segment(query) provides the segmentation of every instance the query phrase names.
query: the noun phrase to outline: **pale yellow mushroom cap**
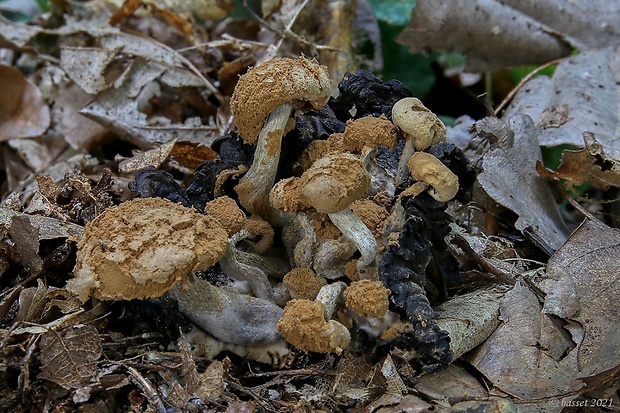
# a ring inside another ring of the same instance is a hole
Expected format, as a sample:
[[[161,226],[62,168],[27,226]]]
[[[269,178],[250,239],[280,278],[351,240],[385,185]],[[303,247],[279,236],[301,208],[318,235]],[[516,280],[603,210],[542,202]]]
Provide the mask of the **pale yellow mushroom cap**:
[[[428,149],[429,147],[446,139],[446,127],[440,119],[421,103],[419,99],[411,97],[402,99],[395,103],[392,109],[392,122],[411,138],[414,139],[414,145],[416,150],[421,151]]]
[[[412,156],[407,164],[412,177],[417,181],[424,182],[430,186],[428,192],[433,198],[440,202],[446,202],[454,198],[458,192],[459,186],[458,177],[436,157],[428,153],[422,152],[415,152]]]

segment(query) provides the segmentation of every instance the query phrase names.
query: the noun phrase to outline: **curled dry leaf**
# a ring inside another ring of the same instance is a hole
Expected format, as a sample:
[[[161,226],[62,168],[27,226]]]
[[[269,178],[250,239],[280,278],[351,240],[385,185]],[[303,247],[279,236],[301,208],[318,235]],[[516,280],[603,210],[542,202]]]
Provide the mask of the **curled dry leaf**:
[[[548,184],[536,171],[536,160],[542,159],[536,133],[536,127],[529,116],[515,115],[507,121],[514,134],[514,143],[511,147],[494,149],[486,153],[483,158],[483,172],[478,175],[478,180],[486,192],[496,201],[519,215],[519,219],[515,222],[515,227],[524,232],[531,232],[538,237],[550,248],[555,251],[562,245],[568,236],[568,231],[562,219]]]
[[[564,150],[562,156],[561,163],[556,171],[545,168],[540,161],[537,161],[536,168],[541,175],[550,178],[560,178],[566,180],[569,188],[583,184],[589,181],[595,187],[605,190],[611,186],[620,187],[620,161],[607,158],[602,147],[596,140],[593,134],[589,132],[584,132],[584,136],[585,148],[577,150]]]
[[[50,331],[44,334],[41,339],[41,360],[43,365],[40,377],[54,382],[67,389],[80,389],[88,386],[97,371],[97,360],[101,357],[102,351],[101,340],[97,331],[93,326],[85,325],[75,325],[59,331]]]
[[[10,66],[0,65],[0,82],[3,86],[0,90],[0,101],[4,103],[0,108],[0,141],[5,141],[12,138],[27,138],[42,135],[50,125],[50,113],[49,108],[45,103],[38,88],[23,76],[20,70]]]

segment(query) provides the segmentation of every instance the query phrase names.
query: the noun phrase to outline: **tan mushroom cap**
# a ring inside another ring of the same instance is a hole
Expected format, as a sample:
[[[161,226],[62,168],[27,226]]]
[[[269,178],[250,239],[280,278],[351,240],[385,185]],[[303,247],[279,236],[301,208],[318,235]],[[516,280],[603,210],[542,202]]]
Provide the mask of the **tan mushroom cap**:
[[[347,153],[335,153],[322,158],[313,163],[312,167],[303,173],[299,183],[301,190],[300,196],[302,203],[313,208],[322,213],[332,213],[341,211],[348,207],[354,201],[362,196],[370,186],[370,176],[363,166],[361,161],[357,156]]]
[[[325,308],[321,302],[301,299],[293,299],[286,304],[283,315],[277,325],[278,328],[286,340],[295,347],[301,350],[325,353],[332,352],[340,353],[344,350],[348,348],[351,339],[350,334],[346,327],[340,323],[334,320],[325,321]]]
[[[390,291],[385,287],[381,281],[361,280],[352,283],[344,292],[345,302],[347,307],[352,309],[361,315],[376,317],[383,317],[387,311],[389,306],[389,295]]]
[[[243,228],[246,217],[245,213],[241,210],[235,201],[231,198],[227,196],[220,196],[206,203],[205,208],[205,213],[216,219],[227,232],[229,237],[231,236]]]
[[[227,233],[214,218],[198,213],[194,210],[161,198],[133,199],[110,208],[86,225],[84,234],[78,244],[77,262],[74,270],[75,278],[67,282],[67,289],[75,293],[84,302],[91,296],[103,300],[113,299],[117,300],[142,299],[161,296],[175,284],[185,278],[189,272],[207,269],[221,259],[225,252]]]
[[[286,103],[292,103],[296,109],[305,110],[317,109],[326,104],[330,96],[330,81],[327,68],[318,64],[315,60],[310,60],[302,57],[297,59],[285,58],[274,59],[266,62],[259,66],[251,69],[239,79],[231,98],[230,104],[237,128],[244,141],[251,144],[255,143],[269,113],[279,106]]]
[[[414,139],[414,145],[416,150],[420,151],[428,149],[429,147],[446,139],[446,128],[442,121],[433,113],[423,105],[421,101],[416,98],[411,97],[404,98],[395,103],[392,109],[392,117],[393,123],[409,136]]]
[[[288,289],[292,299],[303,299],[314,300],[322,287],[327,284],[326,279],[317,275],[311,268],[301,267],[293,268],[293,269],[284,276],[283,283]]]
[[[454,198],[458,192],[459,186],[458,177],[436,157],[428,153],[422,152],[415,152],[408,162],[407,165],[412,177],[416,180],[427,184],[431,187],[428,191],[433,198],[440,202],[446,202]]]

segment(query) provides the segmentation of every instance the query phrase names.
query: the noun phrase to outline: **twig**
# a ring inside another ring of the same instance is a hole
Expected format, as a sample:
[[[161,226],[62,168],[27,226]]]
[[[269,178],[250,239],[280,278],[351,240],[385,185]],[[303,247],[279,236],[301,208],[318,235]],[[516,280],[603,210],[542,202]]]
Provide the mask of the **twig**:
[[[594,221],[601,222],[600,220],[593,215],[582,206],[578,202],[568,195],[568,194],[558,178],[553,178],[553,182],[556,187],[567,201],[579,212],[587,218]]]
[[[528,81],[541,71],[553,65],[560,63],[564,58],[559,58],[548,62],[541,66],[535,69],[522,78],[520,81],[508,94],[497,107],[494,112],[498,115],[504,108],[514,97],[521,87]]]
[[[517,279],[522,280],[538,298],[539,300],[544,301],[545,293],[536,286],[533,282],[519,274],[513,274],[507,273],[491,264],[486,258],[474,251],[466,240],[460,236],[457,235],[452,242],[460,248],[480,266],[485,271],[495,276],[498,280],[512,285],[516,284]]]
[[[141,388],[148,400],[151,405],[156,409],[158,413],[168,413],[161,399],[149,380],[141,375],[135,368],[129,366],[125,366],[131,377],[136,385]]]

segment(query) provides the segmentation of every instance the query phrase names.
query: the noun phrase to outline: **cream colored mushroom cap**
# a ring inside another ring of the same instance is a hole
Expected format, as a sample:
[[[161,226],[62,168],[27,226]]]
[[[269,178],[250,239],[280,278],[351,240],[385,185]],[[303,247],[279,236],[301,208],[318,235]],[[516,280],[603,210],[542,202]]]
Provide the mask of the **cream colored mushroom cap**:
[[[363,195],[370,185],[370,176],[363,166],[359,157],[348,153],[334,153],[315,161],[311,167],[303,173],[299,183],[301,201],[306,205],[313,208],[322,213],[332,213],[342,211]]]
[[[411,97],[404,98],[395,103],[392,109],[392,117],[393,123],[409,136],[414,139],[414,145],[416,150],[420,151],[428,149],[429,147],[446,139],[446,128],[442,121],[433,113],[423,105],[421,101],[416,98]]]
[[[118,300],[143,299],[160,296],[191,272],[207,269],[221,259],[225,252],[227,240],[227,233],[214,218],[198,213],[194,210],[161,198],[133,199],[110,208],[86,225],[84,234],[78,244],[77,262],[74,271],[75,278],[67,282],[67,289],[75,293],[84,302],[90,296],[106,300],[111,299]]]
[[[440,202],[446,202],[454,198],[458,192],[459,186],[458,177],[436,157],[428,153],[422,152],[415,152],[408,162],[407,165],[412,177],[416,180],[427,184],[431,187],[428,191],[433,198]]]
[[[314,60],[308,60],[304,56],[296,59],[286,58],[273,59],[251,69],[239,79],[231,98],[230,105],[239,133],[246,143],[255,143],[269,113],[279,106],[286,103],[292,103],[295,109],[308,110],[317,109],[326,104],[330,96],[331,86],[327,67],[320,65]]]

